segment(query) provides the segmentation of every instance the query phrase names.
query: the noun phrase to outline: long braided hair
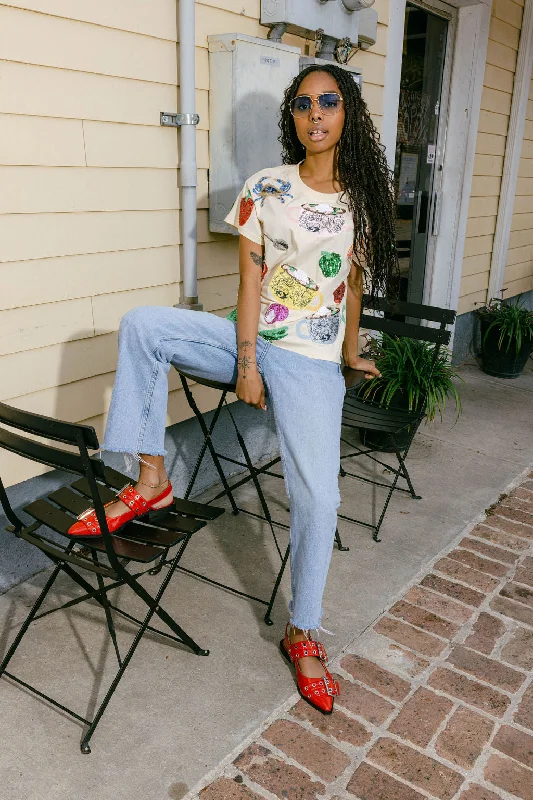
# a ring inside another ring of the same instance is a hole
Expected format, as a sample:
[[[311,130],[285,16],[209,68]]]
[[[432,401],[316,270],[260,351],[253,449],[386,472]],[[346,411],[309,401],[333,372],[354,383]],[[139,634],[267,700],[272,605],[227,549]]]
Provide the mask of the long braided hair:
[[[306,150],[297,137],[295,125],[290,109],[290,103],[298,93],[299,87],[306,76],[315,71],[326,72],[334,78],[344,101],[345,119],[343,131],[336,149],[334,178],[341,186],[344,199],[353,215],[354,227],[353,261],[364,270],[365,289],[373,300],[381,294],[390,298],[397,296],[399,279],[398,261],[395,245],[395,210],[392,178],[379,137],[359,88],[350,73],[333,64],[310,66],[302,71],[286,89],[281,107],[280,134],[283,164],[297,164],[305,158]]]

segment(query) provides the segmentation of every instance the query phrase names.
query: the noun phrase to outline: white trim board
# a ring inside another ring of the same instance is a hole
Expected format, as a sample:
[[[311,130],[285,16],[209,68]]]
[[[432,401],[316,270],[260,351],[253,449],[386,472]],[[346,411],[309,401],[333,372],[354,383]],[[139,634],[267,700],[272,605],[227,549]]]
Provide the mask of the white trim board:
[[[424,302],[441,307],[457,308],[459,297],[465,236],[473,172],[491,12],[491,2],[464,3],[460,0],[447,4],[458,9],[449,100],[446,143],[443,165],[442,202],[439,234],[436,238],[432,274],[428,275]],[[389,38],[387,48],[382,135],[389,163],[394,165],[404,22],[406,0],[390,0]],[[431,0],[419,4],[431,10]],[[435,13],[442,9],[442,4],[435,1]]]
[[[517,180],[522,149],[529,91],[533,65],[533,0],[525,0],[524,10],[513,90],[509,127],[507,136],[502,179],[489,278],[488,299],[499,296],[503,285],[515,198]]]

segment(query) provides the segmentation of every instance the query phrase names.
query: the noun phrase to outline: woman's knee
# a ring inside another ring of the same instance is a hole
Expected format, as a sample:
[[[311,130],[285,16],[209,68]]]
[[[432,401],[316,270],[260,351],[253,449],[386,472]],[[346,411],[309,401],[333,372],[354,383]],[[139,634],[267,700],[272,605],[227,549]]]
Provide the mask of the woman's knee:
[[[131,333],[141,331],[145,329],[149,330],[153,327],[153,323],[157,318],[157,307],[151,306],[139,306],[130,310],[121,318],[119,331],[122,333]]]

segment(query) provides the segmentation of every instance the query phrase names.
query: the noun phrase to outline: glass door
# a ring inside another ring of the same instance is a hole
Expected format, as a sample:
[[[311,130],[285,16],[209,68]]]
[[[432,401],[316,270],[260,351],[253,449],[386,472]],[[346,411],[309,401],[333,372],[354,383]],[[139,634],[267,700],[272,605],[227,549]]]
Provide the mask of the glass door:
[[[422,304],[428,272],[428,260],[431,256],[430,237],[437,235],[441,201],[442,165],[445,131],[446,104],[443,89],[450,19],[431,12],[426,8],[408,2],[406,6],[395,161],[396,221],[396,239],[401,275],[401,299]]]

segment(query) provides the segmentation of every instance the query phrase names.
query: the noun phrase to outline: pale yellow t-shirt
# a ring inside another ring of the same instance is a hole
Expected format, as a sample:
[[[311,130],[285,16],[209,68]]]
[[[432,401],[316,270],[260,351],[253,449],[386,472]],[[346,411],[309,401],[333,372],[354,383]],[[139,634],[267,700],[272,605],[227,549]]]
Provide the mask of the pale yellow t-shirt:
[[[309,188],[300,178],[298,165],[286,165],[259,171],[248,180],[225,221],[253,242],[264,247],[264,260],[262,272],[261,304],[258,334],[277,346],[312,358],[340,362],[346,322],[346,291],[353,244],[353,218],[340,194],[324,194]],[[236,312],[232,312],[228,318],[236,320]]]

